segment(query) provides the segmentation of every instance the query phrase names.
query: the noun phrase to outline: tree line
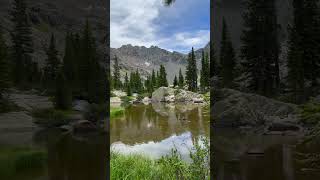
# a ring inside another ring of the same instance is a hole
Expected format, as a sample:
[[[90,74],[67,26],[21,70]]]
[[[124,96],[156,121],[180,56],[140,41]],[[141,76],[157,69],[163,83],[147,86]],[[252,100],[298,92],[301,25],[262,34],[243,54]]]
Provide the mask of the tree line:
[[[97,49],[90,25],[87,20],[81,32],[77,33],[67,32],[65,38],[65,47],[63,55],[63,59],[60,59],[59,53],[56,47],[55,37],[53,33],[45,50],[46,56],[44,68],[40,69],[38,65],[33,58],[33,46],[31,26],[28,19],[26,2],[23,0],[14,0],[12,9],[10,12],[13,27],[10,34],[12,46],[8,47],[3,37],[3,32],[0,32],[0,97],[11,87],[22,89],[26,89],[37,88],[42,90],[46,90],[47,94],[54,96],[56,108],[61,109],[67,109],[71,107],[72,98],[80,98],[85,99],[92,103],[100,104],[107,102],[107,73],[105,68],[99,63]]]
[[[144,93],[148,93],[151,97],[152,92],[156,89],[160,87],[169,87],[165,66],[160,65],[159,71],[152,70],[152,73],[145,78],[147,79],[142,79],[138,69],[134,72],[130,72],[130,77],[126,72],[122,83],[120,72],[120,67],[117,55],[114,59],[113,73],[111,77],[111,89],[123,90],[127,92],[128,96],[132,96],[132,93],[137,93],[139,94]],[[191,52],[188,55],[186,73],[185,78],[180,67],[179,76],[175,75],[173,82],[173,87],[181,88],[185,88],[185,84],[188,90],[193,91],[208,91],[209,87],[210,67],[208,54],[202,51],[202,58],[201,60],[202,68],[200,72],[200,86],[198,86],[198,73],[197,66],[194,49],[192,48]]]
[[[231,39],[225,19],[223,19],[222,36],[219,59],[212,54],[214,59],[213,63],[214,75],[218,77],[218,86],[230,88],[244,88],[248,91],[270,97],[277,97],[281,95],[286,95],[290,101],[297,103],[304,103],[309,97],[317,95],[319,88],[318,80],[320,75],[320,18],[318,0],[293,0],[293,21],[288,28],[289,34],[287,58],[287,65],[288,73],[286,77],[280,77],[280,69],[279,56],[281,52],[281,48],[279,38],[279,26],[277,20],[276,0],[271,0],[267,1],[261,0],[246,0],[246,9],[243,13],[244,27],[241,38],[241,46],[239,56],[240,60],[238,60]],[[244,81],[246,85],[241,85]]]

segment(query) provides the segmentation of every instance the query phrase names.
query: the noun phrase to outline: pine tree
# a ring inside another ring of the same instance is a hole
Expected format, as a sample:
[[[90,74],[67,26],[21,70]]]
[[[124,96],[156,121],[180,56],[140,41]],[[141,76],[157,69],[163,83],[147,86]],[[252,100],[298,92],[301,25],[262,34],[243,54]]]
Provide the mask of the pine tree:
[[[8,54],[8,50],[4,39],[3,38],[2,32],[0,28],[0,101],[3,97],[3,93],[9,88],[11,84],[9,67]]]
[[[195,56],[193,47],[192,50],[189,54],[188,59],[188,63],[186,73],[186,82],[190,91],[197,91],[197,78],[198,80],[197,72],[197,68]]]
[[[319,7],[316,0],[312,0],[308,1],[304,0],[293,0],[294,15],[293,24],[289,29],[290,34],[289,37],[288,65],[288,84],[293,96],[293,101],[297,103],[302,103],[307,100],[308,96],[305,90],[307,88],[313,90],[317,85],[317,78],[319,78],[319,74],[320,42],[320,38],[318,33],[320,32],[319,12],[316,10],[320,8]],[[311,95],[316,93],[317,92],[312,92]],[[307,84],[311,84],[311,85],[307,87]]]
[[[79,83],[78,70],[77,63],[78,65],[77,59],[78,61],[77,55],[79,52],[78,45],[75,38],[73,34],[69,33],[67,33],[65,39],[65,47],[63,61],[64,73],[67,80],[70,84],[71,85],[73,94],[78,94],[81,92],[77,92],[80,86]]]
[[[66,110],[71,108],[72,102],[72,97],[71,90],[67,81],[64,75],[63,71],[59,71],[57,75],[56,82],[56,86],[55,84],[56,89],[55,94],[55,107],[58,109]]]
[[[118,59],[115,55],[114,62],[114,70],[113,74],[114,80],[113,78],[114,82],[114,88],[116,89],[120,89],[121,87],[120,73],[120,69],[118,61]]]
[[[253,91],[266,96],[271,96],[277,92],[279,85],[279,65],[278,61],[279,51],[278,32],[278,28],[275,4],[275,0],[271,0],[267,1],[263,0],[248,0],[246,3],[247,9],[243,15],[244,19],[244,28],[241,39],[243,44],[241,48],[241,52],[242,64],[246,77],[249,81],[248,88]]]
[[[174,87],[178,86],[178,81],[176,75],[174,78],[173,85]]]
[[[164,66],[162,65],[160,65],[159,76],[159,86],[162,87],[168,87],[168,84],[166,71]]]
[[[202,67],[200,74],[200,87],[202,91],[204,91],[209,87],[210,75],[210,67],[208,54],[203,51],[202,52],[201,68]]]
[[[221,73],[222,81],[222,85],[225,87],[231,87],[235,77],[235,73],[234,75],[236,62],[235,55],[235,51],[234,51],[232,43],[230,39],[228,30],[227,25],[225,19],[223,19],[222,36],[221,46],[220,53]]]
[[[184,84],[184,78],[180,67],[179,74],[179,83],[178,81],[179,88],[183,88]]]
[[[155,89],[157,87],[157,83],[156,76],[154,69],[153,68],[152,75],[152,79],[151,77],[152,81],[152,84]]]
[[[60,64],[60,62],[58,58],[58,52],[56,49],[55,42],[55,38],[53,34],[52,34],[50,39],[50,43],[48,48],[46,52],[47,56],[46,63],[46,65],[44,69],[45,73],[45,81],[44,83],[46,88],[53,89],[55,89],[55,83],[56,79]]]
[[[13,23],[13,28],[11,32],[11,40],[12,44],[11,51],[11,57],[13,62],[12,71],[13,82],[17,85],[21,87],[27,86],[28,81],[32,75],[28,66],[31,64],[32,60],[33,47],[31,27],[28,18],[27,12],[27,8],[25,0],[13,0],[13,7],[11,11],[10,10],[11,20]]]

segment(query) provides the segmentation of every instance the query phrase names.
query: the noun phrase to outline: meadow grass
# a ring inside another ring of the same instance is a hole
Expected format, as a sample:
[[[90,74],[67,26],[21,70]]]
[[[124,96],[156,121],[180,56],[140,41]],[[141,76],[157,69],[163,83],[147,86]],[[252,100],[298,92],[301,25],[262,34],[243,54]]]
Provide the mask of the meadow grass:
[[[4,179],[8,179],[13,177],[20,173],[24,173],[36,169],[42,169],[46,166],[47,156],[45,152],[39,149],[24,148],[8,147],[0,147],[0,177],[3,177]]]
[[[114,118],[119,117],[123,115],[124,115],[124,108],[122,107],[110,107],[110,118]]]
[[[111,162],[110,160],[111,168],[111,180],[121,179],[140,180],[148,179],[171,180],[184,179],[193,180],[197,180],[201,179],[205,180],[209,179],[210,170],[209,161],[209,145],[201,146],[197,143],[190,153],[191,163],[188,163],[184,161],[179,153],[176,149],[172,149],[171,153],[156,160],[147,157],[143,155],[135,154],[126,155],[115,152],[111,152]]]

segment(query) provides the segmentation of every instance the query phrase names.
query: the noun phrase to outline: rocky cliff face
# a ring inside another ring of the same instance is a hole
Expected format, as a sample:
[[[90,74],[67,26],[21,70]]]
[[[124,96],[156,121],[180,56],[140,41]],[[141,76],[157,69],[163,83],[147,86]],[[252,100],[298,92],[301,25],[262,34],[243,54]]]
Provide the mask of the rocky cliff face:
[[[187,54],[183,54],[178,52],[170,52],[164,49],[162,49],[156,46],[152,46],[149,48],[141,46],[124,45],[119,48],[111,48],[110,52],[111,62],[111,70],[113,70],[114,58],[117,55],[121,69],[121,74],[123,78],[126,72],[129,74],[133,71],[139,70],[140,74],[144,77],[151,74],[153,69],[158,70],[161,64],[165,66],[169,83],[173,83],[174,76],[179,74],[180,67],[184,74],[186,68],[187,62]],[[210,48],[209,44],[201,49],[195,51],[196,56],[198,65],[198,69],[200,69],[201,58],[201,54],[202,50],[208,53]]]
[[[81,30],[87,18],[91,24],[98,48],[101,60],[105,62],[108,55],[106,49],[106,45],[107,41],[109,24],[107,22],[108,17],[106,12],[109,7],[109,3],[104,0],[57,0],[53,1],[47,0],[26,0],[28,8],[28,14],[32,28],[35,53],[34,54],[34,60],[38,62],[40,66],[44,65],[45,54],[44,50],[48,43],[51,33],[55,33],[58,49],[61,57],[63,56],[64,44],[64,39],[67,31],[76,32]],[[10,43],[9,33],[11,30],[12,25],[10,21],[9,11],[12,7],[13,0],[0,0],[0,23],[6,34],[7,43]]]

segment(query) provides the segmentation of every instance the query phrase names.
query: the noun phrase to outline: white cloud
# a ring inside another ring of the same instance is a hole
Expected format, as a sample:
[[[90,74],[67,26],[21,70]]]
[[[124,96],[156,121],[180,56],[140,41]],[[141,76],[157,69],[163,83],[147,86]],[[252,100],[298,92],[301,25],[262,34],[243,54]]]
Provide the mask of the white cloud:
[[[160,36],[160,27],[155,21],[161,17],[160,11],[163,6],[162,0],[111,0],[111,28],[111,47],[117,48],[123,45],[128,44],[150,47],[152,45],[158,46],[162,48],[175,50],[176,51],[179,49],[183,50],[186,49],[191,49],[191,47],[203,47],[209,40],[209,30],[198,30],[195,32],[178,32],[165,36]]]

